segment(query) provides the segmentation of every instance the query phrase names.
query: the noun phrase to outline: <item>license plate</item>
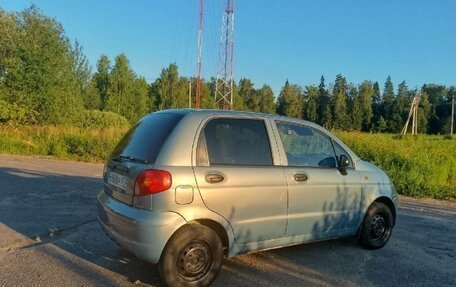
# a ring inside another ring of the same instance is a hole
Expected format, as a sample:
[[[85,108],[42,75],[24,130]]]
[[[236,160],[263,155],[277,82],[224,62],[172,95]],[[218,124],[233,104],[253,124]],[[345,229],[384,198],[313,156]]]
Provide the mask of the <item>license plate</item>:
[[[108,177],[108,183],[117,187],[118,187],[123,190],[126,190],[127,182],[127,178],[124,176],[120,175],[116,173],[111,172]]]

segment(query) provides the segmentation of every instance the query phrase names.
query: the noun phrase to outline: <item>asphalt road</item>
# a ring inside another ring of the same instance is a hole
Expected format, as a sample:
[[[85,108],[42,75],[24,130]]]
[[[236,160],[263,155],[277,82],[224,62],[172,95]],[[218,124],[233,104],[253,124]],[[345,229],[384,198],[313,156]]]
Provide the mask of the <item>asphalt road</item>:
[[[101,231],[96,220],[96,196],[101,188],[102,165],[19,156],[0,155],[0,286],[162,286],[155,266],[140,260],[117,246]],[[456,286],[456,204],[431,200],[418,200],[401,197],[396,226],[389,244],[381,250],[370,251],[360,248],[353,239],[336,240],[309,244],[239,256],[224,261],[224,267],[213,285],[218,286]]]

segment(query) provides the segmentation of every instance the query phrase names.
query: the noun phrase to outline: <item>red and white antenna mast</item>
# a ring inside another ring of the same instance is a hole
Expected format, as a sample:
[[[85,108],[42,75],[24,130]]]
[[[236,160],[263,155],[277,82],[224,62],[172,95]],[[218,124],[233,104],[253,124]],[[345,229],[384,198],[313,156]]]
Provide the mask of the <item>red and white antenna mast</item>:
[[[235,6],[234,4],[235,0],[226,0],[222,20],[221,36],[219,46],[219,52],[216,82],[215,100],[216,106],[221,109],[233,109],[233,100],[234,56],[234,16]]]
[[[198,37],[198,48],[197,69],[197,73],[196,94],[196,109],[200,109],[201,88],[201,72],[202,52],[202,39],[203,19],[203,0],[200,0],[199,24]]]

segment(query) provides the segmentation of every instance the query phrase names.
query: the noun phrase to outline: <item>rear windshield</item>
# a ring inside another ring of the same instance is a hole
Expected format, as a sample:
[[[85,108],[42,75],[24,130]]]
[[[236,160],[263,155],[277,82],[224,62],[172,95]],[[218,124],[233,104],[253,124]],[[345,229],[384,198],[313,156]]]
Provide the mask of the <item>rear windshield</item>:
[[[122,156],[131,157],[146,161],[149,163],[154,163],[162,146],[169,135],[184,115],[175,113],[156,113],[145,116],[126,133],[112,152],[111,157],[115,157]]]

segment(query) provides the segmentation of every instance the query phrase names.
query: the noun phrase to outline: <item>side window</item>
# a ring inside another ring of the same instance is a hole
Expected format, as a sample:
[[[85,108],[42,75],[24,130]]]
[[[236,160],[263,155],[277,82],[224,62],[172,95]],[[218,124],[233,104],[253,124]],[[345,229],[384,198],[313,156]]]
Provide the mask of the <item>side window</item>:
[[[204,128],[199,138],[197,150],[197,165],[244,165],[267,166],[272,165],[272,158],[270,145],[264,121],[260,120],[240,119],[218,118],[209,121]]]
[[[337,160],[338,163],[341,155],[345,155],[349,160],[350,163],[348,167],[353,168],[353,164],[350,156],[349,155],[340,145],[333,141],[336,154]]]
[[[288,165],[293,166],[329,167],[336,167],[337,165],[333,147],[330,138],[323,134],[313,129],[308,127],[280,122],[276,122],[279,132],[288,160]]]

